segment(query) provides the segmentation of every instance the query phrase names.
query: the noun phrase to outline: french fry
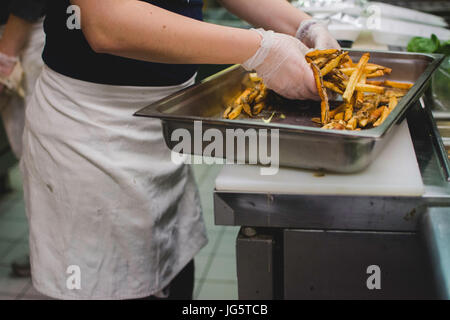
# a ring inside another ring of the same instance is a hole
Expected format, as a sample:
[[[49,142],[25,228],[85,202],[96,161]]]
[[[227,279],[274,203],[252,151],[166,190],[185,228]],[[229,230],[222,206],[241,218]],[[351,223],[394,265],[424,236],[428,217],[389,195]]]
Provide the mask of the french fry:
[[[342,65],[343,68],[351,67],[353,66],[353,62],[351,58],[349,58],[351,57],[347,55],[345,61]]]
[[[351,76],[352,74],[356,69],[357,68],[351,67],[349,68],[343,68],[339,70],[348,76]]]
[[[356,108],[354,109],[361,109],[364,103],[364,92],[360,91],[357,91],[355,103],[354,107]]]
[[[248,103],[244,103],[242,104],[244,112],[251,117],[253,116],[251,108],[249,104]]]
[[[257,83],[262,81],[262,77],[261,79],[257,74],[258,73],[250,73],[249,76],[249,78],[252,82]]]
[[[383,86],[397,89],[408,90],[412,88],[413,84],[408,83],[404,83],[395,81],[387,80],[382,81],[372,80],[368,80],[367,83],[372,85]]]
[[[242,98],[242,102],[246,103],[247,104],[252,104],[255,100],[256,98],[259,94],[260,93],[259,86],[258,86],[254,88],[246,97]],[[245,111],[245,106],[244,109]]]
[[[352,74],[346,89],[343,95],[343,100],[348,103],[351,99],[355,90],[356,85],[358,82],[360,78],[363,73],[364,68],[368,61],[370,57],[370,53],[365,53],[361,58],[357,66],[355,71]]]
[[[345,56],[346,57],[348,54],[348,52],[343,52],[342,54],[328,62],[321,70],[321,74],[323,78],[325,76],[334,69],[338,67]]]
[[[313,63],[311,63],[311,65],[313,72],[318,92],[321,99],[321,118],[322,124],[325,124],[329,122],[329,104],[327,95],[326,90],[323,84],[323,80],[321,76],[320,69]]]
[[[386,69],[383,67],[376,65],[370,65],[368,64],[365,69],[365,73],[371,73],[381,70],[382,70],[384,73]]]
[[[329,123],[322,127],[324,129],[342,130],[345,130],[346,128],[346,123],[344,121],[340,120],[338,121],[334,121]]]
[[[389,89],[391,90],[386,90],[384,95],[389,98],[393,96],[397,97],[397,98],[405,96],[407,92],[406,90],[398,89]]]
[[[252,88],[246,88],[243,93],[235,100],[235,104],[239,104],[244,103],[246,102],[248,98],[251,94],[253,90]]]
[[[330,59],[329,57],[323,56],[325,57],[320,57],[312,61],[320,68],[323,68],[328,62]]]
[[[257,103],[253,108],[253,115],[258,115],[265,107],[265,102],[259,102],[261,103]]]
[[[372,85],[378,86],[382,86],[384,85],[384,81],[382,80],[367,80],[366,83]]]
[[[367,74],[367,78],[373,78],[385,76],[383,75],[385,74],[383,70],[378,70],[372,73]]]
[[[408,90],[412,88],[413,84],[407,83],[398,82],[394,81],[386,80],[384,81],[384,85],[390,87],[400,89]]]
[[[346,103],[345,107],[344,118],[345,121],[348,121],[352,118],[353,114],[354,106],[356,102],[356,95],[355,93],[350,101],[351,102]]]
[[[325,99],[327,100],[322,100],[321,103],[321,117],[322,123],[327,123],[329,120],[328,110],[329,110],[328,98]]]
[[[366,66],[364,70],[364,73],[368,73],[369,74],[380,70],[384,72],[385,68],[380,66]],[[347,68],[341,68],[340,71],[349,76],[351,76],[351,74],[357,69],[354,67],[351,67]]]
[[[333,70],[333,71],[337,78],[341,79],[341,81],[347,81],[349,80],[349,76],[345,75],[344,73],[339,70],[341,69],[337,69]]]
[[[384,107],[383,111],[380,117],[373,125],[375,127],[379,126],[380,125],[385,121],[388,116],[390,112],[389,108],[388,107]]]
[[[374,66],[382,69],[387,68],[381,65],[376,64],[372,62],[368,62],[367,65],[368,66]]]
[[[384,106],[379,108],[378,108],[372,111],[370,114],[368,122],[370,123],[374,123],[379,119],[383,112],[385,108]]]
[[[349,76],[348,76],[341,71],[342,70],[335,68],[337,69],[332,70],[328,75],[327,78],[331,78],[340,81],[347,81],[349,80]]]
[[[382,71],[386,74],[390,74],[392,71],[392,69],[387,67],[382,66],[377,64],[372,63],[368,63],[367,66],[372,67],[378,68],[376,69],[379,70],[384,70]]]
[[[363,92],[370,92],[375,93],[382,94],[385,92],[385,88],[384,87],[368,84],[364,84],[360,83],[356,85],[356,91]]]
[[[233,104],[233,108],[232,108],[231,112],[228,113],[228,118],[232,120],[238,117],[241,113],[244,108],[244,104],[246,104],[248,98],[251,94],[253,90],[252,88],[246,88],[243,93],[236,98]]]
[[[373,103],[364,102],[363,106],[360,110],[361,113],[370,113],[377,108],[377,104]]]
[[[336,86],[343,92],[344,92],[346,88],[346,84],[348,83],[348,78],[345,78],[343,77],[344,75],[339,74],[334,71],[330,73],[327,76],[325,80],[328,82],[330,82]]]
[[[342,95],[343,93],[344,92],[333,83],[328,81],[323,81],[323,83],[324,87],[325,87],[337,93]]]
[[[335,58],[339,55],[340,51],[333,52],[335,53],[312,58],[310,58],[306,56],[306,60],[309,62],[313,62],[320,68],[321,68],[327,64],[327,63]]]
[[[357,121],[356,117],[352,117],[347,123],[346,128],[348,130],[355,130],[357,125]]]
[[[228,118],[228,119],[232,120],[238,117],[241,113],[243,108],[243,104],[241,103],[242,104],[235,105],[232,111],[229,113]]]
[[[312,51],[306,54],[305,57],[306,57],[313,60],[317,58],[330,55],[338,52],[340,50],[336,49],[329,49],[325,50],[318,50]]]
[[[391,113],[395,108],[397,106],[398,102],[397,98],[395,96],[391,96],[393,97],[390,97],[389,104],[389,109]]]
[[[339,112],[341,113],[336,114],[334,118],[336,120],[344,120],[344,112]]]
[[[360,107],[363,105],[364,101],[364,91],[361,90],[361,86],[365,85],[366,81],[366,75],[364,72],[361,76],[360,81],[357,85],[356,88],[357,92],[356,96],[355,107],[361,108]]]
[[[349,121],[353,116],[353,106],[349,106],[345,111],[344,115],[344,119],[345,121]]]
[[[363,128],[367,126],[369,119],[367,118],[362,118],[364,119],[360,119],[358,122],[359,127]]]
[[[231,105],[229,106],[225,109],[225,110],[223,114],[223,118],[226,118],[224,119],[228,118],[229,115],[233,108],[233,106]]]
[[[376,109],[375,105],[371,103],[365,102],[361,108],[361,109],[356,112],[356,117],[358,120],[358,125],[363,128],[367,126],[370,122],[370,116],[372,112]]]
[[[338,113],[343,112],[345,111],[346,105],[345,103],[342,104],[338,106],[338,107],[334,109],[329,111],[329,114],[330,118],[334,118]]]
[[[268,90],[266,86],[263,84],[261,84],[260,89],[259,95],[256,97],[254,102],[257,104],[258,104],[264,101],[266,98],[268,94]]]

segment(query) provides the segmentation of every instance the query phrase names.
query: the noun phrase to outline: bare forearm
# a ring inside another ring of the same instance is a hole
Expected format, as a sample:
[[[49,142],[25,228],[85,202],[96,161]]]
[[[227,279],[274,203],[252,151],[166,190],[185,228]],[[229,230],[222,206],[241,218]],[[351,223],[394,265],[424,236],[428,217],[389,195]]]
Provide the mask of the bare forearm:
[[[96,51],[147,61],[169,63],[206,63],[223,64],[242,63],[254,54],[258,48],[260,43],[259,35],[251,31],[214,25],[181,16],[144,2],[133,0],[72,0],[72,3],[81,6],[82,29],[87,39]]]
[[[18,56],[26,44],[29,37],[31,31],[32,25],[31,23],[14,15],[10,15],[3,34],[0,40],[0,52],[10,56]]]
[[[293,7],[288,1],[284,0],[221,0],[220,2],[231,12],[233,13],[257,27],[262,27],[265,29],[287,34],[294,36],[301,22],[306,19],[310,19],[311,17],[305,13]]]

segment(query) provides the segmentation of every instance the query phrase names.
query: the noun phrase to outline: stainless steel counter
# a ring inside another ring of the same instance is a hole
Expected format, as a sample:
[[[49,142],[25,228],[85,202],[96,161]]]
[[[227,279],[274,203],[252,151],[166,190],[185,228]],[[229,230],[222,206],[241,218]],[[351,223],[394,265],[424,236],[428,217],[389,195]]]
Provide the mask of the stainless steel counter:
[[[287,299],[312,298],[450,298],[450,255],[449,251],[450,235],[450,185],[445,163],[446,150],[442,150],[435,122],[427,108],[418,102],[407,115],[411,136],[425,189],[424,195],[420,197],[398,197],[291,195],[251,193],[215,192],[215,224],[244,226],[237,240],[237,262],[240,298],[248,299],[259,298],[283,298]],[[363,267],[372,264],[381,264],[384,273],[384,290],[369,291],[363,284],[367,276]]]

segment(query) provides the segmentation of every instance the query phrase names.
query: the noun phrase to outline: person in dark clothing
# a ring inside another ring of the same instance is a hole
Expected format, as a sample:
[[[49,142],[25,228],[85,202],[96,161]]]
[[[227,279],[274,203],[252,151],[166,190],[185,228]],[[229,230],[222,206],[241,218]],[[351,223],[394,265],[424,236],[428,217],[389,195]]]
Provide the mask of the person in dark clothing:
[[[25,20],[32,23],[36,22],[39,19],[44,16],[46,5],[47,0],[2,0],[0,3],[0,25],[4,25],[7,21],[11,13],[12,14]]]

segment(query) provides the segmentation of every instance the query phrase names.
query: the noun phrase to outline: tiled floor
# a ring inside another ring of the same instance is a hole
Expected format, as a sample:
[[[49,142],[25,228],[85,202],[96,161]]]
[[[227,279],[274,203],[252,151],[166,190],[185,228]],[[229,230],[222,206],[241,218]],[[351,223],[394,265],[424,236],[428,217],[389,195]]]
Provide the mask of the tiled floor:
[[[222,167],[217,165],[193,165],[194,172],[200,191],[205,220],[208,232],[209,243],[199,254],[195,259],[196,265],[194,299],[237,299],[237,287],[235,253],[235,239],[238,232],[238,228],[218,226],[214,226],[213,205],[213,199],[212,195],[215,178]],[[14,191],[8,194],[0,196],[0,300],[5,299],[11,300],[18,299],[40,299],[45,298],[32,287],[30,278],[17,278],[12,275],[10,265],[12,261],[25,255],[28,251],[28,228],[25,213],[20,174],[17,166],[10,171],[10,178]]]
[[[209,242],[207,246],[202,250],[196,258],[196,278],[194,295],[195,299],[237,299],[237,283],[235,253],[235,241],[239,228],[235,227],[214,226],[213,203],[213,198],[212,194],[215,183],[215,179],[222,166],[216,165],[194,165],[193,168],[199,186],[205,220],[208,232]]]

